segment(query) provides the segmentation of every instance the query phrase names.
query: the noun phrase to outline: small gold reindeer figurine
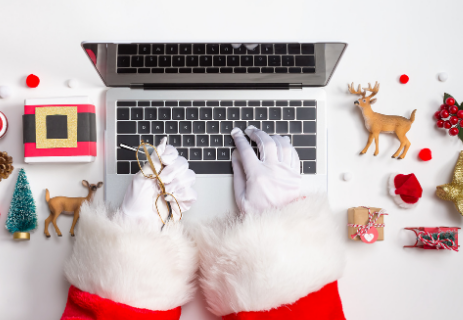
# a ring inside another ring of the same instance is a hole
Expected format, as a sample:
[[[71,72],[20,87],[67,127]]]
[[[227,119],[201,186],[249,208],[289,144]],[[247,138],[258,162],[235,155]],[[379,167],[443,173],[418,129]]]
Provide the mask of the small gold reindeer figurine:
[[[71,236],[74,236],[74,228],[79,217],[80,207],[84,201],[91,201],[96,190],[102,186],[104,182],[99,182],[95,185],[96,184],[89,184],[86,180],[82,180],[82,185],[88,189],[88,193],[87,197],[70,197],[58,196],[50,199],[50,194],[47,188],[46,191],[45,198],[48,204],[50,211],[50,215],[45,221],[45,227],[44,232],[47,237],[51,237],[48,228],[51,221],[58,235],[58,236],[62,236],[61,232],[56,223],[58,216],[62,213],[73,214],[73,221],[72,226],[70,230]]]
[[[415,119],[416,108],[412,113],[410,119],[406,119],[405,117],[392,115],[384,115],[373,111],[370,105],[376,102],[377,98],[371,99],[379,92],[379,84],[377,81],[372,89],[370,82],[368,88],[364,88],[361,91],[361,85],[358,86],[357,90],[354,89],[354,84],[348,85],[349,92],[356,95],[361,95],[362,97],[354,102],[354,104],[361,108],[365,123],[366,129],[370,132],[367,144],[360,154],[365,154],[373,141],[374,138],[376,147],[374,155],[376,156],[379,152],[379,135],[381,132],[390,133],[395,133],[400,141],[400,146],[396,152],[392,156],[392,158],[404,159],[411,145],[410,141],[406,138],[406,133],[410,130],[411,126]],[[370,96],[366,96],[367,91],[371,92]],[[399,156],[400,152],[403,148],[403,153]]]

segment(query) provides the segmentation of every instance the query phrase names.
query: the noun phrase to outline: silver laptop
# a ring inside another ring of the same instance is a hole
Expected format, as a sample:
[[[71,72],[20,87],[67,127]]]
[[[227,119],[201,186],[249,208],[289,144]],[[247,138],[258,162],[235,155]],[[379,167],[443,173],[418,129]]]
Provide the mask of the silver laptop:
[[[97,43],[83,42],[82,46],[106,86],[111,88],[106,93],[105,152],[105,200],[115,206],[120,204],[126,189],[138,168],[134,152],[120,147],[122,143],[136,148],[142,140],[157,145],[164,135],[168,137],[168,143],[178,148],[180,154],[188,160],[191,168],[197,173],[196,189],[198,193],[198,199],[191,211],[185,214],[185,221],[200,221],[234,209],[231,157],[234,147],[230,132],[235,127],[245,128],[249,125],[253,125],[270,134],[288,135],[299,155],[304,189],[308,191],[327,190],[327,152],[326,99],[323,87],[327,85],[347,45],[343,43],[268,43],[248,44],[214,43]],[[257,147],[250,141],[258,154]]]

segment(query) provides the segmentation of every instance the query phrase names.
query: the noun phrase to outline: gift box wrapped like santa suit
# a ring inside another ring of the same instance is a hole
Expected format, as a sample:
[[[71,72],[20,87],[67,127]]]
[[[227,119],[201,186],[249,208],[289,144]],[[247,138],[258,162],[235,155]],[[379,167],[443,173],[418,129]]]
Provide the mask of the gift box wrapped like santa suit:
[[[197,285],[202,289],[210,311],[226,320],[239,319],[299,319],[338,320],[345,319],[338,291],[337,282],[345,265],[342,234],[330,211],[326,197],[322,194],[300,197],[284,205],[272,206],[260,211],[256,206],[237,205],[242,209],[239,214],[230,214],[205,224],[197,225],[187,233],[181,223],[168,224],[160,231],[149,224],[129,223],[120,215],[111,213],[103,206],[98,207],[86,205],[82,209],[72,257],[66,268],[66,275],[72,285],[69,292],[68,302],[62,319],[179,319],[182,305],[191,300]],[[235,175],[240,175],[234,163]],[[262,195],[262,202],[270,201]]]

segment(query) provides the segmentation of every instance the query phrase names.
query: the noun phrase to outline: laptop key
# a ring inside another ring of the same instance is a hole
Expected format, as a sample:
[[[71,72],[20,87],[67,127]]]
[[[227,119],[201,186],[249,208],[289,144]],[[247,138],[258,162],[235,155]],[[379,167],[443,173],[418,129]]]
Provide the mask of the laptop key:
[[[176,121],[166,121],[165,126],[165,133],[178,133],[178,122]]]
[[[164,73],[164,69],[162,68],[152,68],[151,71],[153,73]]]
[[[290,133],[302,133],[302,122],[300,121],[290,121]]]
[[[142,120],[143,118],[143,108],[132,108],[131,111],[131,120]]]
[[[232,48],[231,44],[221,44],[220,47],[220,54],[232,54],[233,52],[233,46]]]
[[[242,56],[241,59],[241,66],[253,66],[254,61],[253,56]]]
[[[119,44],[118,47],[118,54],[137,54],[137,48],[138,48],[137,44]]]
[[[117,174],[130,174],[130,162],[124,161],[118,161],[117,164]]]
[[[185,118],[185,108],[173,108],[172,113],[174,121],[175,120],[184,120]]]
[[[159,59],[159,66],[162,67],[170,67],[171,65],[171,56],[160,56]]]
[[[268,54],[266,55],[273,54],[273,44],[262,44],[261,47],[261,53],[264,54]]]
[[[167,73],[178,73],[178,68],[166,68],[165,71]]]
[[[233,68],[226,68],[222,67],[221,69],[220,67],[220,72],[223,73],[233,73]]]
[[[263,121],[262,124],[262,131],[266,132],[267,133],[273,134],[275,131],[275,122],[273,121]]]
[[[224,146],[235,146],[234,141],[234,140],[231,135],[225,135],[224,138]]]
[[[223,121],[221,122],[220,123],[220,132],[223,133],[231,133],[232,129],[233,129],[233,125],[232,121]]]
[[[314,54],[314,44],[301,44],[301,50],[302,54]]]
[[[227,56],[227,66],[239,66],[240,57],[238,56]]]
[[[276,106],[288,106],[288,101],[286,100],[277,100],[276,102]]]
[[[226,118],[226,109],[224,108],[214,108],[213,113],[214,120],[225,120]]]
[[[155,133],[160,134],[164,133],[164,122],[160,121],[152,121],[152,133]]]
[[[293,146],[297,147],[300,146],[316,146],[316,135],[293,135]]]
[[[193,124],[193,133],[205,133],[205,122],[201,121],[194,121]]]
[[[289,105],[292,106],[302,106],[302,102],[299,100],[291,100]]]
[[[137,69],[138,73],[150,73],[150,69],[148,68],[139,68]]]
[[[165,53],[164,46],[164,44],[153,44],[152,49],[153,54],[155,54],[160,55]]]
[[[241,47],[235,48],[234,49],[234,54],[239,54],[237,55],[245,54],[246,52],[246,47],[243,45],[239,46]]]
[[[248,106],[256,106],[256,107],[260,106],[260,101],[258,100],[249,100],[248,102]]]
[[[304,67],[309,66],[314,67],[315,65],[315,61],[314,56],[296,56],[296,66],[300,66]]]
[[[256,54],[260,54],[260,47],[258,44],[256,47],[251,50],[248,49],[247,52],[247,54],[251,54],[255,55]]]
[[[288,45],[288,53],[291,54],[300,54],[300,44],[298,43],[291,43],[289,44]]]
[[[194,148],[196,149],[190,149],[190,160],[202,160],[202,149],[198,149]],[[191,168],[191,162],[190,164],[190,170]]]
[[[206,123],[207,129],[207,133],[219,133],[219,122],[217,121],[209,121],[207,122]]]
[[[293,68],[289,68],[289,73],[301,73],[301,68],[299,67],[291,67]]]
[[[244,120],[253,120],[253,108],[242,108],[241,113],[241,119]]]
[[[206,69],[204,68],[193,68],[193,73],[206,73]]]
[[[151,45],[149,44],[139,44],[139,54],[151,54]]]
[[[171,109],[169,108],[159,108],[158,111],[158,119],[161,120],[171,120]]]
[[[222,100],[221,102],[220,100],[220,105],[223,106],[233,106],[233,101],[229,100]]]
[[[254,65],[257,66],[267,66],[267,56],[262,56],[258,55],[260,56],[255,56],[254,59]]]
[[[266,108],[256,108],[255,115],[255,119],[258,120],[267,120],[268,116],[267,117],[268,109]]]
[[[302,67],[302,73],[315,73],[315,68],[308,67],[304,67],[303,69]]]
[[[179,156],[183,157],[188,160],[188,149],[186,148],[177,148]]]
[[[303,108],[296,108],[296,113],[298,121],[299,120],[315,120],[316,118],[316,109],[314,108],[305,108],[301,107]]]
[[[219,101],[217,100],[208,100],[206,103],[207,106],[219,106]]]
[[[276,54],[287,54],[287,51],[286,44],[283,44],[279,43],[281,44],[276,44],[274,45],[275,53]]]
[[[228,108],[227,113],[227,119],[230,120],[236,120],[240,119],[240,109],[238,108]],[[235,104],[236,106],[236,102],[235,100]]]
[[[262,106],[274,106],[274,101],[272,100],[263,100],[262,102]]]
[[[192,69],[190,68],[179,68],[179,73],[192,73]]]
[[[239,67],[235,67],[234,69],[234,73],[246,73],[246,68],[242,67],[244,68]]]
[[[195,146],[195,136],[193,135],[184,135],[183,138],[183,146],[188,147],[186,146],[190,147]]]
[[[224,56],[214,56],[213,58],[213,62],[214,66],[226,66],[226,57]]]
[[[191,106],[192,104],[192,102],[188,100],[183,100],[185,101],[179,101],[179,106],[183,107],[187,106]]]
[[[281,108],[269,108],[269,120],[281,120]]]
[[[286,120],[294,120],[295,118],[295,110],[294,108],[290,108],[286,107],[288,108],[283,108],[283,119]]]
[[[316,101],[314,100],[304,100],[303,102],[303,106],[316,106]]]
[[[280,134],[284,134],[288,133],[288,122],[286,121],[277,121],[276,124],[276,133]]]
[[[135,68],[118,68],[117,71],[117,73],[121,74],[124,73],[124,74],[127,73],[137,73],[137,69]]]
[[[197,174],[233,174],[232,166],[230,161],[189,161],[189,168]]]
[[[306,174],[315,174],[316,172],[316,162],[314,161],[304,161],[303,164],[303,173]]]
[[[247,125],[246,126],[246,121],[235,121],[234,123],[234,127],[236,127],[242,130],[243,132],[246,129]]]
[[[262,73],[274,73],[274,68],[270,67],[262,67],[261,70]]]
[[[164,106],[164,101],[158,100],[157,101],[153,101],[151,102],[151,106]]]
[[[205,54],[206,53],[205,48],[205,44],[193,44],[193,54],[197,54],[197,55],[201,54]]]
[[[209,145],[209,136],[207,135],[197,135],[197,146],[204,147],[208,147]]]
[[[120,67],[130,67],[130,56],[119,56],[117,59],[117,66]]]
[[[211,120],[212,118],[212,108],[200,108],[200,119],[203,120]]]
[[[223,146],[223,136],[221,135],[211,135],[210,140],[210,146]]]
[[[143,135],[141,136],[141,140],[142,140],[146,143],[152,144],[152,145],[154,144],[153,135]]]
[[[303,123],[303,127],[304,133],[316,133],[316,122],[314,121],[304,121]]]
[[[230,160],[230,149],[228,148],[221,148],[217,149],[217,160]]]
[[[155,135],[155,144],[153,145],[158,146],[160,144],[161,140],[165,137],[167,137],[167,135]]]
[[[171,101],[166,101],[165,104],[165,106],[170,107],[174,107],[178,106],[178,101],[174,100],[169,100]]]
[[[206,69],[207,73],[219,73],[220,71],[220,69],[215,67],[209,67]]]
[[[207,44],[206,46],[206,50],[207,54],[219,54],[219,44]]]
[[[117,105],[118,107],[121,106],[136,106],[137,104],[137,102],[135,101],[117,101]]]
[[[235,102],[235,106],[245,106],[247,105],[245,100],[236,100]]]
[[[199,63],[199,61],[198,56],[187,56],[186,59],[186,66],[191,67],[197,67]]]
[[[203,156],[204,160],[216,160],[216,149],[214,148],[207,148],[203,150]]]
[[[140,145],[140,136],[138,135],[117,135],[117,146],[120,146],[121,143],[129,146],[136,147]]]
[[[185,66],[185,58],[186,57],[182,56],[176,55],[178,56],[174,56],[172,62],[173,66],[177,67],[181,67]]]
[[[297,151],[300,160],[316,160],[316,149],[314,148],[296,148],[296,153]]]
[[[136,133],[136,121],[117,121],[117,133],[134,134]]]
[[[200,66],[212,66],[213,61],[212,56],[200,56]]]
[[[179,135],[169,135],[169,139],[168,143],[171,145],[175,147],[181,146],[181,136]]]
[[[248,73],[260,73],[260,68],[256,67],[252,67],[254,68],[248,68]]]
[[[268,59],[268,65],[271,66],[280,66],[281,64],[281,60],[280,56],[269,56]]]
[[[130,109],[128,108],[117,108],[117,120],[129,120],[130,118]]]
[[[294,66],[294,56],[282,56],[282,66]]]
[[[199,107],[207,105],[206,104],[206,102],[202,100],[196,100],[194,101],[193,102],[193,106],[199,106]]]
[[[178,44],[166,44],[166,53],[169,54],[177,54],[178,52]]]
[[[128,150],[123,148],[119,148],[118,150],[117,148],[117,160],[136,160],[135,152],[131,150]],[[138,155],[140,160],[146,160],[146,156],[144,154],[140,153]]]
[[[131,174],[137,174],[140,170],[140,168],[137,161],[131,161],[130,165],[131,167]]]
[[[186,119],[189,120],[198,120],[198,116],[199,110],[198,108],[187,108],[186,111]]]
[[[150,122],[148,121],[138,121],[138,133],[142,134],[143,133],[150,133]]]
[[[284,67],[279,67],[275,68],[275,73],[288,73],[288,69]]]
[[[179,53],[182,54],[191,54],[192,47],[191,44],[180,44],[180,48]]]
[[[248,126],[252,126],[251,125],[259,129],[261,129],[261,122],[259,121],[248,121]]]
[[[184,134],[185,133],[191,133],[192,129],[192,125],[191,121],[180,121],[179,126],[179,132]]]

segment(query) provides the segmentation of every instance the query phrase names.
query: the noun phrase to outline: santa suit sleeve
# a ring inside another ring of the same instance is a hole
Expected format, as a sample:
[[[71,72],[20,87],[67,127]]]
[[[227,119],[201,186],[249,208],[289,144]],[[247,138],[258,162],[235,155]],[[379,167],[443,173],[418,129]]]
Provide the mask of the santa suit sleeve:
[[[180,222],[167,226],[161,231],[152,224],[127,219],[121,214],[101,205],[84,203],[82,206],[72,254],[65,267],[65,274],[71,285],[65,310],[61,319],[68,320],[116,320],[121,319],[142,320],[172,320],[180,318],[181,306],[192,299],[195,289],[195,276],[198,265],[197,247],[185,232]]]
[[[205,295],[210,311],[226,320],[287,319],[345,320],[337,285],[345,264],[342,234],[332,215],[325,196],[311,196],[292,203],[282,208],[268,210],[262,213],[247,212],[240,216],[231,215],[202,226],[196,236],[198,248],[200,252],[200,283]]]

